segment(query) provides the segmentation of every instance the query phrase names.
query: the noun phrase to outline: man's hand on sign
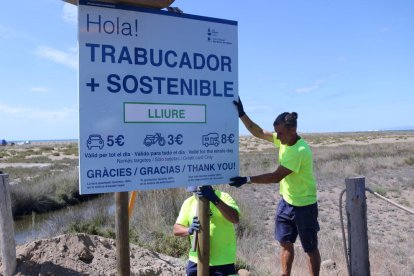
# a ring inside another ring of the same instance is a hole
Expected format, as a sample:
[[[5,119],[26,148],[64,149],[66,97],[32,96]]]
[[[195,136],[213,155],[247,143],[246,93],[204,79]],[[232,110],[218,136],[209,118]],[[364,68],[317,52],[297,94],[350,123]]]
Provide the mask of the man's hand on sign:
[[[247,113],[245,113],[243,105],[241,100],[239,96],[238,101],[233,101],[233,103],[236,107],[238,111],[238,116],[241,117],[245,115]]]
[[[240,176],[231,178],[230,179],[231,182],[229,184],[230,186],[239,188],[240,187],[248,182],[248,178],[247,177],[243,177]]]
[[[111,0],[113,1],[108,1],[114,4],[126,4],[134,6],[159,9],[166,8],[174,2],[174,0]],[[78,0],[64,0],[64,1],[74,5],[78,5]]]
[[[167,10],[170,12],[178,13],[179,14],[183,14],[183,12],[180,8],[176,7],[167,7]]]
[[[194,232],[195,231],[199,231],[200,229],[200,222],[197,216],[194,216],[193,219],[192,223],[188,229],[189,236],[190,234],[191,236]]]
[[[204,197],[206,198],[214,204],[217,205],[219,202],[220,201],[218,196],[216,195],[212,186],[208,185],[209,186],[202,186],[196,193],[198,197]]]

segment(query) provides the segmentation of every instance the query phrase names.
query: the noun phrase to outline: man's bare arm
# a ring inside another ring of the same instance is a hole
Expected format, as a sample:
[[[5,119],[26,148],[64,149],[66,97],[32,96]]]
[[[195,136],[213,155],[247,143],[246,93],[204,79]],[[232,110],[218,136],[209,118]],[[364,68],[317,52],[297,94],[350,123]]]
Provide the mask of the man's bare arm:
[[[239,214],[236,210],[229,206],[227,204],[220,200],[218,204],[216,206],[224,217],[229,221],[235,224],[239,222]]]
[[[266,140],[270,142],[273,142],[273,133],[268,131],[264,130],[250,119],[247,114],[244,115],[240,117],[240,118],[243,123],[250,133],[254,136],[258,138]]]
[[[180,224],[176,223],[173,227],[173,232],[175,236],[185,237],[189,236],[188,230],[189,228]]]
[[[279,166],[274,172],[255,176],[250,177],[252,183],[265,184],[274,183],[278,183],[284,178],[289,175],[292,171],[282,166]]]

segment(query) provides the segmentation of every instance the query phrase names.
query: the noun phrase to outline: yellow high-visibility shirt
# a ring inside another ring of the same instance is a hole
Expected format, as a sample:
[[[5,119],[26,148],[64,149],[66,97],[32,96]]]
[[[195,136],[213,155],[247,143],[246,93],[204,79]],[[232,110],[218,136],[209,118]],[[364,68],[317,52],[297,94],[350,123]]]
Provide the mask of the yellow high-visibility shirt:
[[[303,138],[299,139],[293,146],[283,145],[277,137],[277,133],[273,133],[274,144],[279,150],[278,160],[280,165],[292,171],[293,172],[280,181],[280,193],[285,201],[294,206],[305,206],[313,204],[317,201],[317,197],[316,180],[313,171],[313,161],[312,152],[309,146]]]
[[[235,263],[236,259],[236,237],[233,223],[227,220],[221,213],[214,204],[210,202],[210,266],[222,265]],[[188,227],[192,224],[193,218],[196,214],[197,204],[197,200],[195,196],[186,199],[182,206],[178,217],[175,223]],[[215,190],[216,195],[226,204],[240,213],[239,208],[233,198],[227,193]],[[198,253],[190,248],[189,256],[189,260],[197,264],[198,257]],[[195,235],[191,235],[191,245]]]

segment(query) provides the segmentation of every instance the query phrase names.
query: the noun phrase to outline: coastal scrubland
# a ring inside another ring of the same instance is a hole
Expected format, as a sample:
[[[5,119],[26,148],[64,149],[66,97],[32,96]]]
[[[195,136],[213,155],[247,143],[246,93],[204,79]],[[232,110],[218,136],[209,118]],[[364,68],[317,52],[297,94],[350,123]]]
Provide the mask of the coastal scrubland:
[[[348,275],[343,249],[339,216],[339,194],[345,187],[345,178],[359,175],[366,177],[366,186],[400,204],[412,209],[414,205],[414,132],[402,132],[373,132],[301,134],[311,145],[314,155],[314,166],[318,184],[319,221],[321,228],[319,235],[319,245],[323,261],[331,260],[322,267],[321,275]],[[93,204],[79,212],[73,206],[88,198],[82,198],[77,194],[78,184],[78,152],[76,143],[43,143],[20,146],[0,147],[0,170],[9,174],[13,211],[17,218],[24,214],[40,213],[63,208],[66,213],[53,216],[43,223],[37,238],[43,238],[65,233],[81,232],[113,238],[115,222],[113,208],[113,195],[107,194],[94,199]],[[276,275],[280,268],[278,244],[274,240],[274,213],[279,199],[278,184],[260,185],[247,185],[239,189],[223,184],[216,187],[229,193],[235,198],[241,208],[241,221],[236,227],[238,238],[238,267],[246,268],[254,275]],[[414,224],[413,216],[367,193],[367,212],[371,275],[414,275]],[[183,189],[166,189],[153,191],[138,192],[135,206],[130,223],[130,241],[142,247],[168,255],[185,259],[189,247],[188,240],[172,236],[172,227],[184,199],[190,195]],[[250,136],[241,136],[240,141],[240,175],[254,175],[274,170],[277,165],[277,151],[273,145]],[[305,256],[298,241],[295,246],[296,254],[292,275],[307,275]]]

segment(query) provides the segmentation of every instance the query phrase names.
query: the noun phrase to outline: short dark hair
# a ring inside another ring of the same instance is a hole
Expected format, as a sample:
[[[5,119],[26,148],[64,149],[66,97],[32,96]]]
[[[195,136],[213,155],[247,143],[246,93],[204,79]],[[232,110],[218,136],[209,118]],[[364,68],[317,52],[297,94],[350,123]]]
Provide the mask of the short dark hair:
[[[292,113],[286,112],[284,112],[279,115],[278,115],[273,124],[275,126],[282,124],[283,124],[288,128],[298,127],[297,126],[297,122],[298,114],[295,112],[290,112]]]

